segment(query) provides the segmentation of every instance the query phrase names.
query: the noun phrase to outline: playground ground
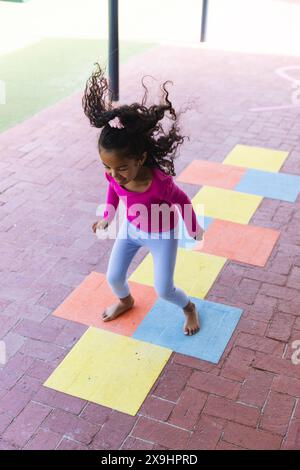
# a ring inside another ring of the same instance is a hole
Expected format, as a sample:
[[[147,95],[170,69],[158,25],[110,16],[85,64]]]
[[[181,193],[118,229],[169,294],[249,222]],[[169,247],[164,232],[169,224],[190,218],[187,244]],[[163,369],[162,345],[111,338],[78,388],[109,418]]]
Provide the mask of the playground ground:
[[[0,304],[1,314],[0,337],[6,348],[6,360],[0,371],[0,449],[269,449],[300,449],[300,366],[292,362],[293,342],[300,339],[300,198],[293,202],[264,197],[248,224],[276,230],[281,233],[264,266],[256,266],[228,259],[206,295],[206,300],[241,308],[243,312],[230,340],[217,364],[174,351],[135,416],[45,387],[45,382],[87,330],[88,325],[57,317],[52,314],[92,272],[105,273],[113,240],[98,241],[91,229],[97,205],[105,199],[106,186],[96,149],[97,130],[90,128],[81,108],[82,91],[68,89],[65,93],[6,126],[0,136],[0,231],[1,269]],[[190,139],[183,146],[176,164],[177,176],[194,160],[221,163],[237,144],[289,152],[279,172],[300,175],[300,106],[294,96],[293,80],[283,78],[279,71],[286,67],[295,67],[289,73],[296,81],[300,66],[300,58],[296,55],[228,51],[204,46],[147,44],[125,58],[120,68],[121,102],[141,100],[143,90],[139,81],[144,74],[151,74],[160,81],[171,80],[170,95],[176,109],[189,103],[190,107],[182,116],[181,129]],[[202,185],[178,183],[192,199]],[[141,249],[130,267],[130,275],[142,263],[146,253]]]

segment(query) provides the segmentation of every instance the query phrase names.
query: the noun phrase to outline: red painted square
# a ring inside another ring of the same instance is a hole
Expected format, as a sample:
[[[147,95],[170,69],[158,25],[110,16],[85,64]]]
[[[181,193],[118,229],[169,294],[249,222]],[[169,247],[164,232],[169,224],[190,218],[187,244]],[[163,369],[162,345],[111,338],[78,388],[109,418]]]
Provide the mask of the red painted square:
[[[209,226],[205,233],[204,240],[200,245],[198,242],[194,250],[201,251],[215,255],[222,256],[233,260],[258,266],[264,266],[267,261],[280,234],[277,230],[250,225],[241,224],[223,220],[215,219]]]
[[[180,182],[193,184],[213,186],[228,189],[234,189],[239,182],[247,169],[235,166],[225,165],[220,163],[198,160],[193,160],[187,167],[177,178],[176,181]]]
[[[112,292],[110,287],[107,283],[105,275],[97,272],[91,272],[84,280],[64,301],[53,313],[56,316],[103,329],[127,336],[131,336],[135,331],[143,319],[152,307],[158,297],[153,287],[140,284],[132,281],[128,281],[131,293],[135,300],[133,308],[124,313],[114,320],[108,322],[104,322],[101,316],[104,309],[118,300]]]

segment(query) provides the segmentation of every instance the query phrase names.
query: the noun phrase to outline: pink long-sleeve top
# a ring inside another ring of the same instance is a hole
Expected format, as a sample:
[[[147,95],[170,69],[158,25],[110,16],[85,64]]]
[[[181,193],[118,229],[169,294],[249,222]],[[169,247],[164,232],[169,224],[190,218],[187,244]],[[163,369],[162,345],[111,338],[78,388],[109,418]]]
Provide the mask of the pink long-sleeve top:
[[[149,188],[143,192],[137,192],[128,190],[119,184],[109,175],[105,171],[105,176],[109,183],[107,194],[105,210],[102,217],[110,222],[113,219],[121,198],[126,208],[126,216],[128,221],[144,232],[163,232],[172,229],[177,226],[178,220],[178,214],[177,209],[179,209],[190,237],[195,237],[202,230],[199,224],[190,199],[174,182],[172,176],[166,174],[158,168],[152,168],[153,176],[151,184]]]

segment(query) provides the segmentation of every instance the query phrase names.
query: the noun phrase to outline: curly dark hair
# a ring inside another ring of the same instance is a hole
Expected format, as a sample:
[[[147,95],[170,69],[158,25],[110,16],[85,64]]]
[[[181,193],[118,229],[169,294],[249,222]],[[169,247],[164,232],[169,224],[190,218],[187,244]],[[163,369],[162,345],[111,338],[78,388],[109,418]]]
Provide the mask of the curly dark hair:
[[[87,81],[82,101],[83,110],[93,127],[102,128],[98,141],[98,148],[102,147],[107,150],[117,150],[125,158],[139,159],[146,152],[147,157],[144,164],[149,167],[158,167],[167,174],[175,176],[174,161],[176,154],[177,147],[182,144],[186,136],[179,135],[178,118],[172,105],[168,98],[169,94],[165,87],[169,80],[162,85],[163,95],[160,105],[153,105],[148,108],[145,104],[147,99],[148,91],[142,80],[142,86],[146,90],[141,104],[136,103],[114,107],[111,100],[111,91],[100,65],[96,63],[97,69]],[[173,122],[169,132],[165,132],[160,122],[164,117],[167,110],[170,118]],[[108,122],[117,116],[124,127],[120,129],[109,126]]]

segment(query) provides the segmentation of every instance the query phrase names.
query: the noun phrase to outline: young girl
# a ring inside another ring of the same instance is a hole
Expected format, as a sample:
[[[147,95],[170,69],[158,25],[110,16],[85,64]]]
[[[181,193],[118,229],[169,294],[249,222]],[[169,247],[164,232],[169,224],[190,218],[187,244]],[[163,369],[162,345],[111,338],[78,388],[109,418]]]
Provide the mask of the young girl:
[[[103,129],[99,137],[98,146],[100,157],[105,170],[105,176],[109,183],[105,210],[101,219],[93,224],[92,228],[95,233],[97,229],[106,229],[112,220],[121,198],[126,205],[126,216],[116,238],[110,257],[107,273],[107,280],[114,294],[119,298],[119,302],[107,308],[102,315],[104,321],[113,320],[133,306],[134,300],[130,293],[126,277],[128,268],[133,258],[141,246],[146,246],[153,256],[154,266],[155,289],[158,295],[183,309],[186,319],[183,329],[185,335],[192,335],[198,332],[200,328],[199,317],[195,305],[181,289],[174,286],[173,277],[177,252],[178,240],[176,231],[178,218],[174,203],[179,208],[189,234],[199,241],[202,237],[203,231],[198,222],[189,198],[174,182],[172,176],[176,176],[173,162],[178,145],[185,139],[178,132],[177,117],[164,84],[163,89],[163,99],[160,104],[146,108],[147,89],[142,82],[142,86],[146,89],[142,104],[136,103],[114,107],[110,98],[111,94],[104,73],[98,64],[98,69],[92,75],[87,82],[82,102],[84,111],[92,126]],[[170,212],[154,223],[153,208],[160,210],[161,206],[167,206]],[[164,117],[166,112],[170,113],[170,118],[173,122],[170,130],[166,134],[160,122]],[[139,212],[139,217],[133,209],[136,205],[145,209]],[[191,216],[188,222],[187,211]]]

